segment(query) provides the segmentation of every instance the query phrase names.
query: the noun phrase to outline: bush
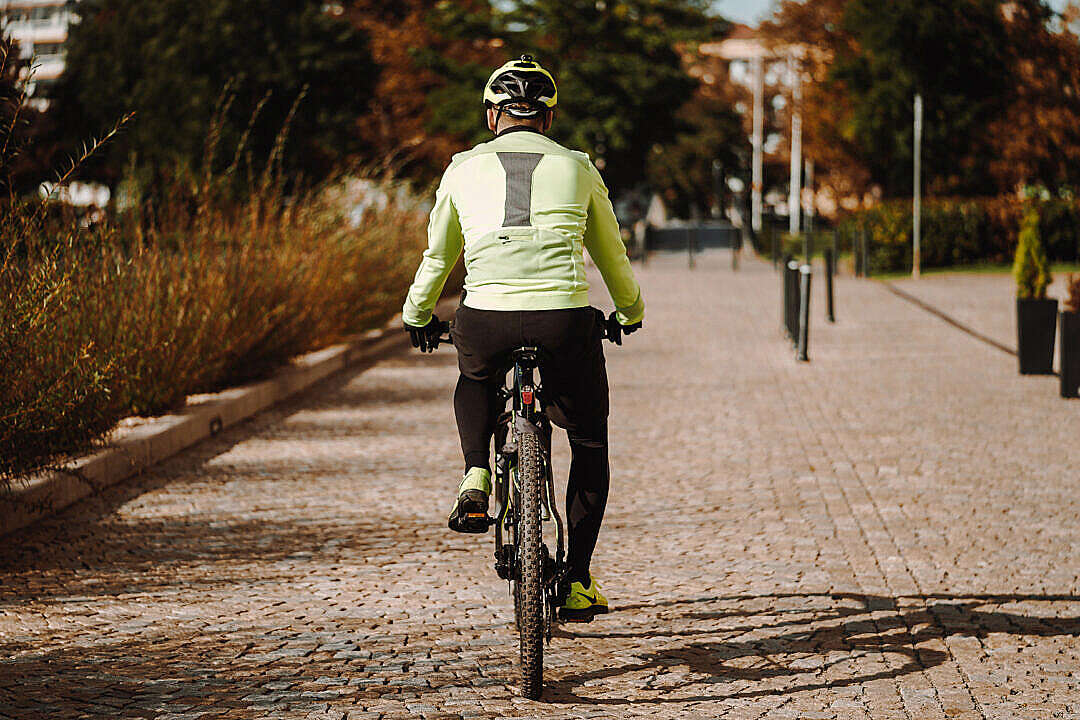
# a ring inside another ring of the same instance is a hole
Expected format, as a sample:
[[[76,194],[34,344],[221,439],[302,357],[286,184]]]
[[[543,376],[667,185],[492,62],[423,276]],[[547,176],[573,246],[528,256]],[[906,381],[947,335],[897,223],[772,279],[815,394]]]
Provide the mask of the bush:
[[[424,238],[424,217],[418,206],[400,202],[368,212],[362,225],[354,227],[332,192],[296,199],[285,198],[276,188],[266,187],[242,202],[202,202],[194,213],[182,206],[160,209],[153,223],[136,212],[114,218],[91,230],[57,220],[41,220],[38,202],[8,207],[0,220],[0,239],[8,250],[0,269],[0,375],[6,379],[0,398],[0,483],[94,445],[126,414],[158,414],[181,407],[187,395],[253,379],[294,357],[382,323],[398,310]]]
[[[977,263],[1006,263],[1013,257],[1018,241],[1018,230],[1024,210],[1023,201],[1012,197],[991,197],[987,198],[933,199],[925,201],[922,208],[921,260],[923,268],[944,267]],[[865,228],[869,235],[868,250],[870,271],[875,273],[908,271],[911,266],[912,209],[910,200],[896,199],[851,214],[842,220],[839,227],[846,237],[854,237]],[[1035,202],[1039,218],[1039,230],[1050,260],[1076,262],[1080,248],[1080,204],[1072,200],[1050,199]]]
[[[1067,276],[1066,287],[1067,295],[1064,304],[1064,311],[1074,313],[1080,313],[1080,275],[1070,273]]]
[[[1052,280],[1049,269],[1049,263],[1039,235],[1039,215],[1035,207],[1026,209],[1019,234],[1019,239],[1014,262],[1013,273],[1017,286],[1017,299],[1046,299],[1046,289]]]

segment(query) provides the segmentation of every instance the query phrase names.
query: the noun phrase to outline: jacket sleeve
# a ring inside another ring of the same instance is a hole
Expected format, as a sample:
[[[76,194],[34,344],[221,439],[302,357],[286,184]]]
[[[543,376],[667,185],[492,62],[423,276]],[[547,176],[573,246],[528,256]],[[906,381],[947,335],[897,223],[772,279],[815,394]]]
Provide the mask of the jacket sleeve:
[[[599,269],[616,307],[618,321],[625,326],[642,321],[644,314],[644,305],[639,286],[634,276],[607,189],[599,173],[590,162],[588,167],[593,183],[584,238],[585,248]]]
[[[401,314],[404,324],[421,327],[429,322],[433,310],[442,293],[446,281],[463,249],[463,238],[458,215],[449,191],[448,172],[444,177],[437,191],[428,226],[428,245],[407,295]]]

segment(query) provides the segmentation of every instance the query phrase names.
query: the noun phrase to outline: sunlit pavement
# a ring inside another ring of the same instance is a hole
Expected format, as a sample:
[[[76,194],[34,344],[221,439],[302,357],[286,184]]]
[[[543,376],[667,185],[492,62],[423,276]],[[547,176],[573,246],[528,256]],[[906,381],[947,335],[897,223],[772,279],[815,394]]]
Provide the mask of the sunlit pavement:
[[[1080,718],[1080,559],[1080,402],[1059,400],[1055,378],[1018,377],[1015,358],[901,299],[875,281],[839,280],[836,326],[824,324],[820,277],[816,278],[809,364],[797,364],[779,329],[779,281],[768,265],[749,261],[732,274],[726,253],[717,250],[688,271],[682,256],[656,257],[640,273],[649,310],[645,330],[607,351],[612,385],[613,495],[593,568],[615,610],[592,624],[560,627],[546,657],[548,687],[541,703],[516,697],[510,599],[492,571],[490,537],[456,536],[444,528],[460,464],[450,402],[455,374],[453,350],[407,355],[338,378],[38,527],[4,539],[0,557],[0,718],[499,718]],[[1012,289],[998,278],[902,284],[1008,345]]]

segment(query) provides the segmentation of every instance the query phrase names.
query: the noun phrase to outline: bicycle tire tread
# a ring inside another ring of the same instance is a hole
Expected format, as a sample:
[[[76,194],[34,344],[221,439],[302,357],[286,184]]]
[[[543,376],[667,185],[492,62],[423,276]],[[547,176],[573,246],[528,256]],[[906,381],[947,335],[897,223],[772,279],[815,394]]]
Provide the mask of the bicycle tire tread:
[[[520,510],[521,534],[519,541],[521,546],[518,579],[520,586],[520,622],[519,626],[522,696],[536,700],[542,692],[544,615],[545,611],[543,580],[544,553],[542,541],[541,510],[542,497],[541,484],[541,451],[539,439],[535,434],[523,433],[519,440],[518,474],[522,503]]]

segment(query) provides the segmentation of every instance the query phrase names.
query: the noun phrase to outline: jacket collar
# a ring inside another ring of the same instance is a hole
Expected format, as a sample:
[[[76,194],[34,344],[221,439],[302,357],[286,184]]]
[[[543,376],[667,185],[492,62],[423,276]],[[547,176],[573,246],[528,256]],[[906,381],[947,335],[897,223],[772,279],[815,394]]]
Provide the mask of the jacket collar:
[[[524,125],[515,125],[504,129],[495,135],[499,137],[512,133],[520,131],[526,131],[535,133],[544,137],[544,134],[539,130],[530,126]]]

